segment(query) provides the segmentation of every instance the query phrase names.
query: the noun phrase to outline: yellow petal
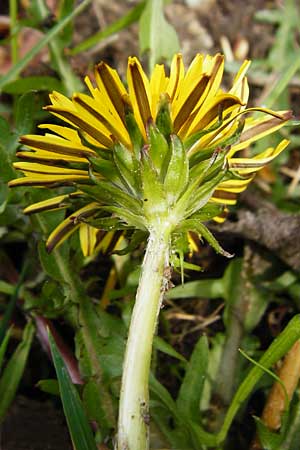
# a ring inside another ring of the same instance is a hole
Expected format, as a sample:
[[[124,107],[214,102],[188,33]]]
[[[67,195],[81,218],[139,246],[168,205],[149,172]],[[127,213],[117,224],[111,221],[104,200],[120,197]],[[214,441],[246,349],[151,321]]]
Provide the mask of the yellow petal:
[[[51,163],[55,164],[60,163],[73,163],[88,164],[88,159],[71,155],[64,155],[38,149],[36,151],[35,149],[32,151],[18,151],[16,154],[17,157],[23,159],[30,161],[34,161],[42,163]]]
[[[77,130],[68,127],[52,124],[40,124],[37,128],[43,129],[47,129],[54,132],[55,133],[65,139],[81,145],[81,140],[78,134]]]
[[[102,237],[98,235],[98,243],[96,246],[95,252],[101,251],[104,254],[113,252],[116,249],[120,249],[120,247],[124,239],[123,232],[119,231],[112,231],[106,232],[102,231]]]
[[[241,175],[245,175],[257,172],[263,167],[269,163],[275,158],[286,148],[290,141],[283,139],[278,145],[275,149],[271,147],[267,149],[263,152],[257,155],[252,158],[231,158],[228,160],[229,168],[237,171]]]
[[[72,125],[77,127],[81,130],[85,132],[99,144],[104,147],[108,148],[112,146],[113,142],[110,137],[110,133],[105,126],[94,117],[86,111],[81,109],[80,113],[76,110],[69,110],[61,108],[54,106],[48,106],[43,108],[52,113],[56,116],[66,121]]]
[[[48,252],[52,251],[56,247],[60,245],[77,229],[82,225],[81,219],[86,218],[94,214],[97,209],[99,209],[99,203],[94,202],[85,206],[72,214],[68,217],[55,228],[50,235],[46,243],[46,247]]]
[[[74,106],[71,100],[62,94],[56,91],[53,91],[49,96],[50,99],[53,106],[54,106],[65,109],[75,110]]]
[[[181,78],[178,84],[177,94],[172,103],[172,116],[174,120],[182,108],[187,99],[193,95],[197,95],[197,91],[196,87],[199,83],[200,79],[205,75],[202,70],[203,60],[203,55],[198,54],[194,59],[189,67],[187,72],[185,76]],[[202,93],[197,97],[200,98]],[[192,108],[191,112],[194,110]]]
[[[207,73],[210,77],[210,81],[208,87],[207,96],[203,105],[206,109],[206,106],[217,93],[219,89],[223,75],[224,67],[224,57],[220,54],[218,54],[213,57],[209,55],[206,56],[203,62],[203,71]]]
[[[117,73],[116,70],[111,69],[108,65],[102,62],[96,67],[95,73],[96,81],[99,89],[101,93],[105,92],[110,100],[113,107],[123,122],[125,121],[125,116],[124,103],[123,99],[127,94],[126,90]]]
[[[39,175],[68,175],[74,176],[75,175],[84,176],[88,176],[88,171],[84,170],[64,168],[65,167],[60,167],[32,162],[17,162],[13,164],[15,169],[23,171],[25,173],[35,173]]]
[[[72,182],[83,183],[89,183],[90,179],[88,176],[70,175],[52,175],[36,174],[33,176],[27,176],[20,178],[12,180],[8,183],[8,187],[27,186],[32,186],[41,187],[48,186],[46,187],[67,186],[74,183]]]
[[[50,199],[44,200],[33,204],[25,208],[23,211],[26,214],[30,214],[45,211],[50,211],[54,210],[68,208],[69,204],[67,201],[71,198],[75,198],[81,196],[82,192],[78,191],[73,193],[57,196]]]
[[[230,157],[240,150],[245,148],[257,140],[262,138],[275,131],[281,128],[285,123],[287,121],[291,119],[292,115],[291,111],[281,111],[277,113],[278,117],[266,117],[258,119],[252,120],[246,120],[245,126],[242,134],[240,138],[240,142],[232,146],[228,156]]]
[[[160,65],[156,64],[154,68],[150,81],[151,102],[151,115],[155,121],[157,113],[161,94],[166,92],[167,82],[168,84],[168,79],[165,74],[164,65]]]
[[[176,104],[178,110],[176,114],[173,110],[173,104],[172,108],[173,113],[172,113],[174,125],[174,132],[178,133],[180,129],[184,126],[186,121],[190,118],[195,108],[201,109],[201,105],[206,93],[209,80],[209,76],[203,75],[198,79],[195,85],[194,84],[192,90],[188,90],[188,96],[181,100]],[[189,126],[190,121],[189,119],[188,124]],[[183,133],[185,134],[185,130]]]
[[[109,105],[104,103],[103,105],[98,101],[84,94],[77,94],[73,96],[73,100],[77,106],[79,112],[83,115],[87,113],[91,117],[95,119],[105,127],[109,132],[111,134],[128,148],[132,147],[131,146],[131,141],[127,130],[122,121],[117,113],[113,114],[110,112]]]
[[[97,153],[93,150],[77,142],[72,142],[54,135],[49,134],[44,136],[34,135],[25,135],[20,138],[20,142],[30,148],[39,150],[43,150],[64,155],[68,155],[80,157],[85,159],[89,157],[97,156]]]
[[[184,77],[184,67],[181,54],[175,54],[172,60],[170,71],[170,75],[168,85],[166,91],[172,100],[177,98],[178,90],[181,83],[181,81]]]
[[[204,130],[206,127],[210,128],[214,122],[218,120],[221,113],[222,113],[224,117],[237,107],[239,108],[242,104],[240,98],[231,94],[218,94],[211,102],[207,104],[207,109],[205,109],[203,104],[202,106],[197,114],[197,124],[191,125],[186,135],[189,136],[195,133],[200,130]],[[192,121],[195,123],[195,120]]]
[[[243,103],[247,103],[249,94],[249,89],[248,85],[247,80],[245,77],[247,71],[251,63],[251,61],[245,60],[241,66],[239,70],[234,79],[233,85],[229,92],[230,93],[234,95],[236,95],[240,97]]]
[[[236,194],[231,192],[227,192],[222,190],[217,189],[214,193],[210,199],[210,202],[218,204],[227,205],[232,205],[236,204],[237,199],[237,195]]]
[[[212,146],[217,147],[226,138],[233,134],[236,130],[238,126],[237,118],[241,116],[255,111],[259,112],[263,112],[271,116],[271,117],[264,116],[263,118],[256,119],[255,122],[251,119],[247,122],[247,118],[245,122],[253,126],[266,122],[264,126],[268,129],[268,125],[272,127],[274,124],[271,120],[274,118],[278,121],[275,123],[277,129],[284,125],[285,121],[290,119],[290,111],[276,112],[266,108],[254,107],[252,108],[247,108],[237,112],[236,114],[230,115],[229,119],[225,120],[220,127],[204,136],[189,149],[188,154],[191,155],[204,148]],[[227,156],[230,157],[237,151],[236,147],[243,146],[239,149],[247,147],[247,142],[246,145],[240,144],[236,144],[232,146]],[[261,139],[264,135],[258,135],[257,139]],[[246,125],[243,130],[251,127]],[[254,135],[253,140],[254,142],[256,140]],[[268,133],[271,133],[273,129]]]
[[[211,220],[213,220],[218,223],[223,223],[226,219],[229,211],[227,207],[225,206],[222,212],[223,213],[221,213],[217,216],[216,216]]]
[[[131,56],[128,60],[127,81],[128,81],[129,93],[132,104],[134,114],[136,121],[143,136],[145,140],[147,139],[146,132],[146,128],[147,124],[152,118],[150,107],[151,95],[149,81],[141,66],[140,62],[135,57],[131,58]]]
[[[235,193],[240,193],[244,191],[252,180],[254,176],[251,176],[244,180],[231,180],[223,182],[218,185],[218,189],[228,192]]]
[[[79,233],[81,248],[84,256],[86,257],[91,256],[95,252],[95,248],[97,240],[97,234],[99,230],[87,224],[83,223],[81,223],[79,229]]]

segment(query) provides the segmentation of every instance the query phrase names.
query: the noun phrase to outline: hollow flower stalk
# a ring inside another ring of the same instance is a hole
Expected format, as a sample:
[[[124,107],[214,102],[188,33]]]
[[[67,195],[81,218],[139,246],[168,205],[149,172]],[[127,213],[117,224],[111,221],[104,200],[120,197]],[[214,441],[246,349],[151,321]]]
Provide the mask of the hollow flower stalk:
[[[64,121],[66,125],[46,124],[39,127],[51,131],[43,135],[25,135],[20,140],[24,146],[16,155],[25,161],[13,164],[26,176],[11,181],[9,186],[65,187],[59,196],[26,207],[25,214],[64,208],[68,211],[65,220],[54,229],[46,243],[49,251],[60,244],[75,231],[79,229],[81,246],[84,254],[89,255],[100,248],[115,244],[121,233],[125,234],[131,248],[146,239],[147,245],[132,317],[125,356],[120,402],[117,446],[119,450],[143,450],[149,448],[148,425],[148,382],[153,338],[158,314],[164,293],[168,286],[168,266],[183,266],[183,255],[195,245],[189,232],[194,232],[209,242],[217,251],[229,257],[203,223],[211,219],[221,222],[225,220],[228,206],[235,204],[237,194],[245,190],[257,172],[284,150],[289,142],[283,139],[276,148],[268,148],[260,154],[250,157],[242,152],[259,139],[281,128],[291,116],[290,111],[273,111],[263,108],[247,108],[249,89],[245,75],[250,63],[246,61],[242,64],[229,91],[225,92],[221,87],[224,65],[223,55],[207,56],[197,55],[185,72],[181,54],[175,54],[168,76],[163,65],[156,65],[150,77],[146,75],[138,59],[132,56],[128,61],[126,88],[116,71],[103,62],[95,67],[95,85],[86,77],[89,94],[75,93],[71,100],[56,91],[50,95],[51,104],[45,109]],[[260,111],[260,116],[251,117],[252,111]]]

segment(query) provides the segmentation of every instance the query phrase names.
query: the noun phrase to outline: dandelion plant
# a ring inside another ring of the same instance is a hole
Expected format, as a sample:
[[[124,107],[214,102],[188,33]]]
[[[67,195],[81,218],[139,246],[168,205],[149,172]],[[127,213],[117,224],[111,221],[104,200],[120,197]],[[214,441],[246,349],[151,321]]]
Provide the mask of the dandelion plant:
[[[44,124],[39,127],[50,131],[44,135],[25,135],[20,140],[24,146],[16,155],[24,161],[13,164],[26,176],[11,181],[9,186],[27,186],[46,187],[69,186],[62,195],[28,206],[25,210],[25,214],[66,208],[66,219],[54,229],[47,241],[48,252],[59,245],[78,229],[83,253],[88,256],[101,247],[105,239],[114,242],[121,236],[137,245],[146,242],[146,248],[130,326],[124,363],[120,398],[117,450],[143,450],[149,448],[149,405],[148,383],[153,337],[164,294],[169,285],[170,268],[184,269],[184,254],[194,247],[191,232],[206,240],[218,253],[229,256],[205,225],[208,220],[225,221],[228,206],[235,204],[237,195],[245,189],[258,171],[283,151],[289,143],[283,139],[276,148],[270,148],[252,157],[245,150],[255,141],[281,128],[292,115],[289,111],[276,112],[262,108],[247,108],[249,89],[245,75],[250,63],[245,61],[235,77],[232,88],[226,93],[221,86],[224,66],[223,55],[207,56],[197,55],[185,72],[181,54],[176,54],[171,62],[170,73],[166,74],[164,65],[156,65],[151,76],[147,76],[137,58],[129,57],[126,84],[122,82],[116,71],[103,62],[95,67],[95,85],[86,77],[89,94],[75,93],[71,100],[56,91],[50,95],[51,105],[44,108],[64,121],[66,125]],[[255,117],[251,117],[251,112],[259,112]]]

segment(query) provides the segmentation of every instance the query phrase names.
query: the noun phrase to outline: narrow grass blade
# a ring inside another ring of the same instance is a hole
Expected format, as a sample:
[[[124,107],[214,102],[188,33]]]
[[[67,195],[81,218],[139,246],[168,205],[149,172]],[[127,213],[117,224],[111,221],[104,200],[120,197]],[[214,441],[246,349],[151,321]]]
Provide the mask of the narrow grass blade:
[[[22,271],[20,275],[19,281],[16,287],[15,287],[13,295],[11,297],[4,314],[0,323],[0,345],[6,334],[7,330],[17,302],[19,294],[20,289],[22,285],[27,269],[27,264],[25,263],[22,269]]]
[[[292,78],[299,69],[300,67],[300,53],[295,56],[295,54],[293,60],[288,61],[285,68],[281,71],[273,88],[270,94],[264,103],[266,107],[271,108],[280,96],[288,86]]]
[[[82,42],[71,50],[70,54],[75,55],[82,52],[87,50],[96,45],[102,40],[120,31],[135,22],[139,19],[144,9],[146,1],[142,1],[131,10],[125,15],[103,30],[95,34]]]
[[[28,322],[24,330],[22,340],[9,361],[4,370],[0,382],[0,421],[2,421],[6,413],[14,398],[25,368],[34,333],[34,326],[32,322]]]
[[[83,0],[83,2],[78,5],[71,14],[65,17],[46,34],[44,36],[38,43],[38,44],[31,49],[18,63],[14,65],[10,71],[4,76],[0,80],[0,90],[8,83],[15,79],[19,74],[28,64],[32,59],[32,58],[38,54],[43,47],[44,47],[56,36],[79,14],[88,6],[91,0]]]
[[[74,446],[76,450],[97,450],[96,444],[94,439],[93,434],[84,410],[82,404],[81,400],[75,386],[73,385],[63,360],[58,350],[54,340],[51,334],[49,334],[49,338],[54,365],[55,367],[59,385],[61,398],[69,430]]]
[[[3,361],[7,347],[10,338],[11,332],[11,328],[9,328],[6,333],[4,338],[0,346],[0,372],[1,374],[1,370],[3,362]]]
[[[259,365],[267,369],[269,368],[285,355],[296,341],[300,338],[300,314],[294,316],[279,336],[275,339],[267,350],[259,360]],[[246,400],[256,384],[265,372],[259,366],[255,366],[250,371],[238,389],[230,405],[221,429],[217,436],[218,442],[223,442],[227,435],[228,431],[235,416],[243,402]]]

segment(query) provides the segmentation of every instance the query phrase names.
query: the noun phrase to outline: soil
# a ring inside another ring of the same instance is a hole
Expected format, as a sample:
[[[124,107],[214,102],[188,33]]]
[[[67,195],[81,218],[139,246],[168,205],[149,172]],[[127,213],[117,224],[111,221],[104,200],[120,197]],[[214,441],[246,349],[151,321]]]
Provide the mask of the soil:
[[[72,450],[72,447],[64,417],[63,412],[50,401],[44,402],[22,396],[18,396],[15,400],[5,421],[1,428],[0,441],[0,446],[1,450]]]

